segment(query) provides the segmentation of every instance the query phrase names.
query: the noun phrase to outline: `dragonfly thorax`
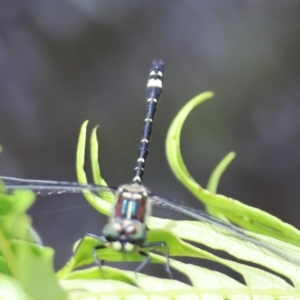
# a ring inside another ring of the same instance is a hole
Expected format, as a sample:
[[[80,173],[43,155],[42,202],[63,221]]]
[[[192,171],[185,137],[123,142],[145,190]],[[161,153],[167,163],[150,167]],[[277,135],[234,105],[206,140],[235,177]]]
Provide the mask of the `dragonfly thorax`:
[[[147,218],[151,212],[151,206],[147,190],[144,186],[135,184],[128,184],[120,186],[116,194],[115,208],[113,214],[111,218],[112,220],[117,219],[121,219],[119,220],[125,219],[133,221],[134,220],[138,221],[141,223],[145,224]]]

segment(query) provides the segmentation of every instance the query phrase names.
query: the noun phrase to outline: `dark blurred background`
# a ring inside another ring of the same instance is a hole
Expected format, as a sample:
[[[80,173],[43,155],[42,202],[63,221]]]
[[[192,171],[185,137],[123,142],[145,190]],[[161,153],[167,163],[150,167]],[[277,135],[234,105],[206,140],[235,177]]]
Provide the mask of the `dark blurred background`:
[[[99,123],[100,158],[103,176],[113,186],[131,181],[144,115],[146,79],[153,59],[161,58],[166,62],[165,82],[162,100],[156,117],[144,184],[157,194],[200,206],[173,176],[166,162],[164,144],[167,130],[174,116],[187,101],[201,92],[210,90],[215,92],[215,97],[193,111],[183,128],[182,149],[186,164],[194,178],[204,186],[213,168],[229,151],[236,150],[237,156],[221,180],[219,192],[269,212],[300,228],[299,210],[300,198],[300,117],[300,64],[300,1],[283,1],[200,1],[196,0],[184,1],[109,1],[87,0],[18,1],[0,0],[0,143],[3,149],[0,159],[1,175],[29,178],[75,181],[75,152],[79,128],[84,120],[90,119],[90,129]],[[67,217],[61,212],[43,215],[41,220],[50,232],[41,233],[50,245],[60,235],[58,249],[68,247],[95,223],[100,234],[102,217],[91,217],[82,209]],[[42,200],[44,212],[49,210],[49,200]],[[64,200],[70,208],[74,197]],[[60,208],[60,201],[55,208]]]

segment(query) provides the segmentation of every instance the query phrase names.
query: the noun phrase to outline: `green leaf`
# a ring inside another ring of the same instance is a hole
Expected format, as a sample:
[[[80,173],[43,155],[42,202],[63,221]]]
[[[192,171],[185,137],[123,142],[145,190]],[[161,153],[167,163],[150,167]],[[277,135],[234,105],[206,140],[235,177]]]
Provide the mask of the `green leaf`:
[[[122,273],[122,280],[120,280],[120,274],[117,275],[116,279],[97,280],[101,272],[95,268],[75,272],[68,278],[60,281],[68,293],[69,299],[79,299],[85,299],[89,297],[95,297],[129,299],[147,299],[156,297],[166,299],[213,299],[217,297],[219,299],[236,299],[236,297],[263,299],[282,299],[279,297],[299,297],[299,291],[289,285],[283,280],[271,274],[265,274],[265,272],[248,266],[248,276],[252,283],[250,287],[243,284],[223,274],[195,266],[172,261],[172,266],[182,269],[191,277],[193,286],[174,280],[164,279],[148,276],[127,271],[117,271],[107,267],[102,267],[107,274],[113,274]]]
[[[212,193],[216,193],[219,182],[222,175],[225,171],[228,166],[232,161],[235,157],[237,155],[233,152],[230,152],[225,156],[217,166],[212,173],[210,178],[209,178],[207,186],[207,190],[211,192]]]
[[[221,177],[224,172],[228,166],[235,157],[235,152],[231,152],[225,156],[217,166],[212,173],[210,178],[209,178],[207,186],[207,190],[211,193],[215,194],[217,192],[217,188]],[[208,213],[218,218],[228,222],[228,219],[221,213],[212,206],[208,204],[206,204],[205,208]]]
[[[16,258],[11,248],[11,241],[15,239],[25,240],[34,242],[30,233],[31,221],[25,214],[25,212],[28,208],[34,201],[34,193],[23,193],[19,191],[11,195],[6,194],[5,191],[0,191],[0,251],[2,255],[2,258],[4,258],[7,266],[12,274],[18,279],[19,274],[18,267],[18,263]],[[2,264],[4,267],[4,260]]]
[[[85,121],[82,126],[80,130],[79,138],[77,147],[76,164],[76,169],[78,181],[83,184],[87,184],[88,182],[86,174],[84,170],[85,155],[86,141],[86,132],[88,121]],[[106,215],[110,214],[112,207],[110,203],[104,199],[95,196],[95,195],[88,192],[83,192],[84,195],[88,202],[98,211]],[[100,167],[95,167],[95,164],[99,163],[94,161],[92,163],[92,169],[94,170],[97,181],[102,181],[100,173]],[[99,157],[95,154],[95,143],[98,149],[98,143],[93,142],[93,146],[94,148],[91,150],[93,155],[91,159]]]
[[[100,166],[98,156],[99,149],[98,145],[97,134],[96,136],[97,131],[97,127],[95,127],[92,131],[90,142],[90,152],[91,164],[93,179],[94,183],[99,185],[106,186],[108,186],[107,185],[104,179],[102,178],[100,170]],[[112,204],[115,202],[115,198],[113,194],[109,191],[100,191],[99,194],[100,198]],[[113,208],[110,208],[110,212],[111,210]]]
[[[166,152],[168,161],[171,168],[175,175],[182,184],[188,188],[191,193],[204,203],[215,216],[220,217],[224,220],[228,220],[246,229],[272,237],[295,245],[300,246],[300,233],[296,228],[289,224],[283,222],[278,218],[256,208],[248,206],[237,200],[218,194],[214,194],[218,180],[218,176],[223,172],[222,168],[227,165],[226,160],[220,171],[216,171],[217,175],[213,175],[210,187],[212,191],[206,190],[192,178],[184,164],[180,149],[180,138],[181,130],[185,120],[190,112],[199,104],[209,99],[214,95],[210,91],[199,95],[191,100],[182,108],[173,121],[168,132],[166,142]]]
[[[147,239],[148,243],[163,241],[167,243],[169,248],[171,257],[187,256],[202,259],[210,260],[225,266],[237,272],[243,277],[245,284],[240,283],[224,274],[193,265],[183,263],[172,258],[170,261],[171,267],[186,275],[193,286],[186,285],[174,280],[165,280],[115,269],[103,266],[101,271],[98,267],[77,271],[73,269],[93,264],[92,249],[102,242],[87,236],[82,242],[78,250],[68,263],[58,274],[62,284],[68,291],[68,296],[73,295],[85,297],[98,295],[110,297],[117,296],[122,298],[126,297],[148,297],[160,295],[173,299],[188,298],[192,296],[207,297],[213,298],[217,296],[221,299],[235,299],[237,294],[247,297],[254,295],[257,300],[267,296],[274,300],[283,295],[292,297],[298,295],[300,283],[299,279],[300,269],[298,260],[295,265],[287,258],[300,257],[300,251],[298,247],[267,237],[251,233],[247,236],[241,231],[233,231],[229,225],[210,220],[198,214],[198,221],[179,221],[150,217],[147,223],[149,230]],[[99,260],[112,261],[140,261],[144,259],[137,253],[120,253],[108,248],[97,250]],[[219,178],[231,159],[227,157],[213,174],[210,186],[211,190],[216,188]],[[241,261],[235,262],[201,249],[198,245],[204,245],[210,248],[227,252]],[[152,249],[161,252],[160,256],[151,252],[151,263],[166,264],[166,259],[162,249]],[[276,274],[280,274],[291,281],[293,286]],[[256,263],[256,268],[241,262]],[[78,289],[84,286],[83,294],[78,294]],[[85,144],[79,143],[80,147],[85,148]],[[257,241],[257,245],[253,243],[252,237]],[[87,135],[85,127],[82,134]],[[98,152],[98,143],[94,143],[97,147]],[[93,160],[91,164],[97,164]],[[287,259],[283,259],[286,254]]]
[[[171,256],[189,256],[207,259],[226,266],[241,274],[247,284],[241,284],[226,275],[195,266],[187,264],[171,259],[171,267],[185,274],[193,284],[193,289],[189,286],[189,291],[197,295],[215,294],[214,291],[226,299],[226,291],[231,291],[233,297],[237,289],[240,294],[248,295],[250,291],[258,296],[267,295],[276,297],[278,295],[295,295],[300,292],[299,267],[285,261],[273,253],[255,246],[247,240],[240,240],[236,237],[229,236],[218,228],[213,228],[200,222],[192,221],[179,221],[158,219],[153,217],[149,222],[149,231],[148,242],[159,241],[165,241],[169,246]],[[70,273],[72,268],[92,264],[93,260],[90,250],[100,242],[89,237],[84,240],[79,250],[69,263],[73,267],[61,277],[61,279],[80,278],[84,279],[101,278],[112,279],[135,285],[140,287],[139,295],[144,295],[145,291],[141,286],[140,279],[141,274],[130,278],[130,273],[116,270],[112,273],[104,267],[102,272],[93,268],[93,276],[88,273]],[[272,272],[260,269],[219,257],[183,241],[183,238],[191,242],[207,245],[214,249],[223,250],[244,261],[254,262],[263,266]],[[111,261],[139,261],[143,258],[136,253],[120,253],[107,248],[97,251],[100,260]],[[289,251],[296,251],[299,255],[299,249],[294,246],[268,238],[278,249]],[[152,263],[166,263],[165,257],[151,253]],[[275,271],[290,279],[296,288],[272,273]],[[174,285],[167,283],[169,296],[173,295],[177,281]],[[115,288],[118,295],[122,295],[123,287],[116,284]],[[152,278],[152,286],[156,284],[158,279]],[[178,293],[185,293],[184,289]],[[100,283],[105,285],[106,281]]]
[[[65,294],[59,285],[58,281],[56,278],[53,266],[53,261],[54,249],[39,246],[22,241],[13,241],[12,246],[13,250],[17,257],[19,268],[19,278],[25,291],[32,297],[35,299],[45,300],[60,299],[65,299]]]
[[[129,284],[134,285],[136,284],[136,280],[131,278],[131,276],[127,276],[126,272],[123,271],[118,269],[105,266],[102,267],[101,271],[98,266],[94,267],[91,267],[86,269],[75,271],[71,273],[67,274],[62,278],[67,279],[108,279],[106,278],[121,281]]]
[[[97,134],[97,127],[95,127],[92,131],[90,142],[90,153],[91,163],[93,178],[94,183],[98,184],[99,185],[107,186],[107,185],[104,179],[102,178],[100,170],[100,166],[98,162],[99,161],[98,154],[99,150],[97,137],[96,132]]]
[[[19,300],[29,300],[28,296],[23,289],[20,283],[16,279],[6,275],[0,273],[0,299],[5,299],[10,300],[8,299]]]
[[[253,244],[251,239],[241,233],[240,235],[232,235],[224,228],[219,227],[215,225],[202,222],[192,221],[179,221],[151,218],[149,224],[149,241],[155,240],[158,241],[163,239],[168,241],[171,256],[189,256],[208,259],[224,265],[234,270],[242,275],[247,285],[251,286],[251,282],[247,278],[248,276],[246,271],[249,269],[247,265],[238,265],[234,262],[224,259],[209,252],[193,246],[183,241],[183,240],[204,245],[216,250],[221,250],[226,252],[242,261],[254,262],[259,265],[283,275],[290,279],[294,285],[299,287],[300,283],[299,273],[300,274],[299,260],[297,265],[285,260],[280,256],[266,248],[259,247]],[[251,233],[252,237],[264,241],[266,247],[269,245],[278,250],[278,254],[285,253],[287,257],[292,256],[300,257],[300,249],[295,246],[270,238]],[[151,235],[158,227],[160,231],[168,229],[168,234],[172,234],[176,240],[171,240],[165,236],[156,236],[151,239]],[[255,273],[262,271],[257,268]],[[184,267],[180,272],[186,271]],[[193,280],[192,276],[189,280]]]
[[[53,250],[36,245],[34,232],[31,226],[31,219],[26,215],[26,211],[34,201],[34,193],[27,191],[20,191],[7,195],[3,189],[0,193],[0,273],[5,274],[11,278],[10,282],[6,276],[2,278],[7,284],[4,291],[0,288],[0,294],[11,295],[18,294],[13,298],[0,298],[3,299],[23,299],[25,294],[30,298],[43,300],[52,299],[64,299],[64,292],[60,287],[55,275],[53,267]]]
[[[0,273],[8,275],[12,275],[12,273],[11,273],[6,261],[6,259],[2,256],[0,256]]]

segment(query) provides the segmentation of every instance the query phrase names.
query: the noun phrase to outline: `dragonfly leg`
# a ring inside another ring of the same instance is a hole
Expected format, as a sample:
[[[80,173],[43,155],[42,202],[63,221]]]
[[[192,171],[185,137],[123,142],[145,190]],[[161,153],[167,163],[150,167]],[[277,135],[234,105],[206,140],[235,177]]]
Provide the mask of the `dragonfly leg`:
[[[87,233],[85,236],[85,237],[87,236],[91,237],[100,241],[105,244],[94,246],[92,250],[92,254],[94,259],[94,261],[101,271],[102,272],[104,272],[102,268],[102,267],[104,260],[102,260],[100,261],[97,254],[97,250],[106,248],[107,247],[106,242],[107,244],[107,239],[106,241],[105,237],[96,235],[91,233]]]
[[[97,254],[97,250],[106,248],[108,246],[104,245],[100,245],[93,247],[92,252],[94,260],[97,265],[102,272],[103,272],[102,265],[103,267],[104,261],[105,260],[102,260],[100,261]]]
[[[139,254],[145,257],[145,259],[143,261],[134,271],[136,274],[142,270],[150,261],[151,259],[151,255],[150,257],[149,253],[142,250],[141,251],[140,249]]]
[[[93,247],[92,249],[92,253],[94,260],[94,261],[101,271],[104,272],[102,268],[103,263],[103,259],[101,262],[99,259],[96,252],[98,249],[102,249],[107,247],[106,242],[107,244],[107,240],[102,236],[100,236],[90,233],[86,233],[82,239],[81,239],[76,248],[73,254],[73,256],[75,256],[79,249],[82,243],[86,237],[90,237],[100,241],[101,242],[105,244],[103,245],[98,245]]]
[[[166,271],[171,279],[173,279],[173,277],[172,272],[170,268],[169,249],[168,245],[164,242],[152,242],[154,243],[149,243],[141,245],[141,248],[152,248],[163,247],[165,251],[166,263]],[[141,250],[139,253],[144,256],[148,257],[150,258],[145,259],[142,263],[135,271],[137,272],[141,270],[150,260],[151,258],[149,254],[148,253]]]

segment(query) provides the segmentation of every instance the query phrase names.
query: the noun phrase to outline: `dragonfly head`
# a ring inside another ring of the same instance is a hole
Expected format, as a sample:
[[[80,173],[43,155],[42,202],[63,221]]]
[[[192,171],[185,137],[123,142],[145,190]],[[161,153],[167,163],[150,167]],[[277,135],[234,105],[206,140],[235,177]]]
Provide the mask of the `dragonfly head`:
[[[137,246],[142,245],[145,241],[147,236],[147,232],[146,225],[138,221],[127,219],[113,219],[108,223],[107,223],[103,229],[103,235],[110,244],[113,249],[124,252],[131,252],[135,250]]]

